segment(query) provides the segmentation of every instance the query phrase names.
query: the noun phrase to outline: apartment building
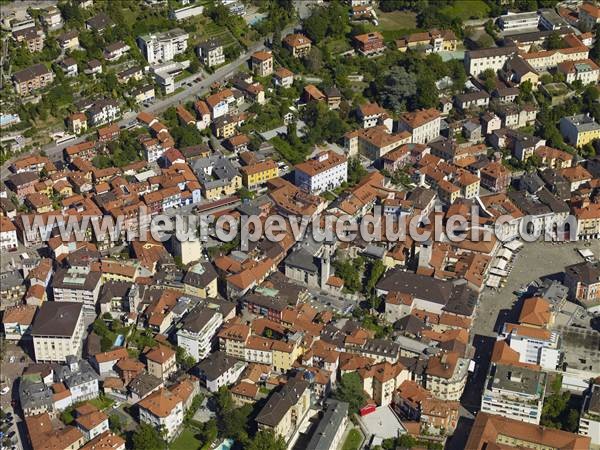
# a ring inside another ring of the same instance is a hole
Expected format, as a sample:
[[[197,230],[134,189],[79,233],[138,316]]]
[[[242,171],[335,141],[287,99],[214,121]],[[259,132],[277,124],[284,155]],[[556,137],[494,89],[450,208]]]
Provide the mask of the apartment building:
[[[487,70],[490,69],[496,72],[502,69],[507,61],[515,55],[517,54],[518,48],[514,46],[508,46],[506,47],[496,47],[484,49],[467,51],[465,54],[465,66],[468,73],[476,77]]]
[[[546,382],[546,373],[534,368],[500,364],[492,364],[484,386],[481,407],[481,411],[533,424],[539,424],[541,418]]]
[[[304,191],[313,194],[317,194],[326,190],[334,189],[347,180],[347,158],[330,150],[319,153],[313,158],[295,166],[295,185]]]
[[[399,51],[405,52],[409,49],[413,49],[419,51],[423,51],[426,53],[436,53],[442,51],[455,51],[458,44],[458,40],[455,34],[450,30],[435,30],[410,34],[396,41],[396,45]]]
[[[207,67],[211,67],[219,65],[225,63],[225,58],[224,49],[222,44],[219,39],[213,37],[207,40],[200,43],[197,49],[199,58]]]
[[[429,359],[425,373],[425,386],[432,394],[436,398],[447,401],[458,401],[463,393],[466,384],[468,372],[469,360],[464,358],[457,352],[442,352],[437,355]]]
[[[308,382],[294,378],[286,383],[281,389],[271,394],[266,403],[256,417],[256,420],[259,430],[271,430],[276,435],[282,437],[286,441],[292,436],[304,418],[310,407],[310,390]]]
[[[560,358],[559,341],[559,337],[558,333],[542,328],[535,327],[527,324],[518,324],[506,323],[503,328],[502,333],[512,349],[519,353],[519,362],[538,365],[547,370],[555,370],[559,363]]]
[[[325,404],[325,408],[322,416],[307,446],[308,449],[331,450],[335,450],[341,448],[342,442],[348,422],[348,411],[349,407],[348,403],[339,401],[332,399],[328,399]]]
[[[0,252],[11,252],[17,250],[18,244],[17,230],[15,226],[10,219],[4,216],[0,216]]]
[[[178,434],[182,425],[184,416],[183,400],[169,389],[161,388],[147,395],[147,396],[138,402],[140,422],[148,424],[158,429],[163,428],[165,435],[165,439],[169,441],[173,440]]]
[[[398,122],[398,128],[409,132],[412,136],[411,143],[421,144],[425,144],[434,139],[440,136],[441,118],[440,112],[435,109],[431,108],[412,112],[406,112],[401,115]]]
[[[91,107],[87,109],[86,113],[88,117],[91,126],[100,126],[116,120],[120,115],[120,109],[118,104],[115,100],[109,99],[102,99],[93,103]]]
[[[176,28],[168,31],[141,36],[137,38],[138,45],[147,61],[150,65],[172,61],[176,55],[184,53],[187,49],[189,34],[182,29]]]
[[[600,204],[596,203],[583,206],[580,208],[574,208],[572,212],[575,216],[577,220],[577,239],[579,240],[600,239]]]
[[[580,114],[575,116],[563,117],[561,118],[559,124],[561,133],[564,139],[570,144],[579,148],[596,139],[600,139],[600,125],[590,115],[584,114]]]
[[[58,268],[54,274],[53,285],[54,302],[74,302],[81,303],[87,311],[94,311],[97,303],[101,285],[101,272],[97,271],[91,271],[89,266],[83,267]]]
[[[479,174],[481,186],[494,192],[505,192],[511,181],[511,171],[498,161],[494,161],[480,169]]]
[[[355,35],[353,38],[355,47],[360,54],[364,56],[370,57],[374,57],[379,56],[383,54],[387,48],[385,45],[383,37],[381,33],[377,32],[371,32],[365,34]]]
[[[40,52],[43,48],[46,36],[42,30],[36,27],[32,27],[21,30],[13,32],[13,38],[19,43],[25,43],[30,53]]]
[[[3,314],[2,321],[4,336],[7,341],[14,341],[18,342],[25,336],[29,334],[37,309],[34,305],[28,305],[17,304],[17,305],[8,307],[4,309]]]
[[[306,36],[302,34],[290,34],[284,37],[283,42],[284,47],[290,51],[294,57],[299,58],[307,56],[311,49],[312,41]]]
[[[221,387],[231,385],[237,381],[246,366],[246,363],[230,356],[221,351],[217,351],[210,354],[197,365],[195,369],[198,372],[198,376],[203,386],[211,392],[218,392]]]
[[[176,359],[176,352],[171,348],[161,344],[145,353],[144,357],[145,357],[147,369],[149,374],[154,376],[159,379],[165,381],[177,370]]]
[[[22,95],[28,95],[36,90],[44,88],[53,82],[54,76],[53,72],[44,65],[40,63],[29,67],[13,74],[13,83],[17,94]]]
[[[83,304],[74,302],[44,302],[40,307],[32,326],[31,333],[36,361],[59,362],[65,362],[68,355],[75,355],[79,353],[83,340],[84,333]]]
[[[589,53],[589,48],[585,46],[579,46],[560,49],[532,52],[521,55],[521,58],[528,63],[537,71],[541,72],[552,68],[556,68],[560,63],[571,61],[579,61],[588,59]]]
[[[251,66],[253,71],[256,75],[261,77],[268,76],[272,74],[274,70],[273,61],[273,55],[271,51],[258,51],[253,53],[251,57]]]
[[[240,172],[242,176],[242,181],[244,185],[250,189],[254,189],[264,184],[270,180],[279,176],[279,170],[276,162],[268,158],[267,160],[241,167]]]
[[[223,317],[220,312],[202,306],[198,306],[187,314],[184,318],[180,327],[177,331],[177,345],[182,348],[192,357],[197,361],[204,359],[211,351],[213,341],[218,329],[223,321]]]

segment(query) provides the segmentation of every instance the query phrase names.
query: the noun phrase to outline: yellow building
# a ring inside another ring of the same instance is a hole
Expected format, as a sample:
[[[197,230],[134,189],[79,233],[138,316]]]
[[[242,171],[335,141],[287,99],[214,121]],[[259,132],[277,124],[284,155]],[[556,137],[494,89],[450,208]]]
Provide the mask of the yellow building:
[[[595,140],[600,138],[600,126],[591,116],[584,114],[580,114],[574,116],[561,118],[560,123],[560,132],[568,143],[577,147],[581,147]]]
[[[242,186],[242,179],[238,174],[229,180],[219,180],[216,182],[202,183],[202,192],[205,198],[209,200],[215,200],[225,196],[229,196],[235,194]]]
[[[185,291],[186,294],[195,296],[201,298],[209,298],[217,296],[217,274],[214,268],[210,262],[199,262],[190,268],[186,274],[183,280]]]
[[[277,165],[273,160],[266,160],[257,163],[242,167],[240,171],[242,175],[242,181],[244,185],[250,189],[256,188],[270,180],[279,176],[279,173]]]
[[[272,344],[272,365],[275,370],[285,372],[292,369],[294,361],[302,354],[302,350],[300,346],[291,343],[275,340]]]

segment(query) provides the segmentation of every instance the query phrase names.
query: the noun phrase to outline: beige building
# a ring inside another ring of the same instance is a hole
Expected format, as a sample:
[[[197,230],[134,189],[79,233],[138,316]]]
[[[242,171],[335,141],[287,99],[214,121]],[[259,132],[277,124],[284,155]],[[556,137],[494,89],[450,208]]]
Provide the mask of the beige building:
[[[36,361],[52,361],[65,362],[68,355],[77,355],[82,344],[84,332],[83,304],[74,302],[43,302],[34,320],[31,331]]]
[[[20,95],[27,95],[36,90],[41,89],[52,83],[54,76],[53,72],[47,68],[42,64],[36,64],[13,74],[13,81],[16,92]]]
[[[176,352],[172,349],[163,345],[159,345],[159,346],[150,350],[145,354],[148,373],[164,381],[168,379],[170,375],[177,371],[176,360]]]
[[[288,34],[283,40],[284,47],[285,47],[291,52],[294,57],[298,58],[307,56],[311,49],[312,41],[306,36],[302,34]]]
[[[463,393],[466,384],[468,372],[468,360],[460,357],[459,352],[444,352],[429,359],[426,371],[426,387],[433,395],[436,398],[447,401],[458,401]]]
[[[252,69],[256,75],[261,77],[271,75],[273,72],[273,56],[271,51],[257,51],[252,55],[251,60]]]

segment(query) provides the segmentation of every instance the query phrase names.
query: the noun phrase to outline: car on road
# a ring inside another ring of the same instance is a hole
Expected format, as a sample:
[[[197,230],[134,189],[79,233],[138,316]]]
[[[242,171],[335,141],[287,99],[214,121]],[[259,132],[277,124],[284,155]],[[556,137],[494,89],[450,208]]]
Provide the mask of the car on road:
[[[0,395],[6,395],[10,390],[11,389],[7,386],[5,386],[1,389],[0,390]]]

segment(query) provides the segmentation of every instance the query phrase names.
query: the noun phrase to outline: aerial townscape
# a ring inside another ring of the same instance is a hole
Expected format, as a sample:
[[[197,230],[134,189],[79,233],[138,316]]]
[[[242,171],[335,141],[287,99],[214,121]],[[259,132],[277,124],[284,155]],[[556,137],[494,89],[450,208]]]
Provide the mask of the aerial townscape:
[[[587,0],[0,0],[0,450],[600,450],[600,1]]]

